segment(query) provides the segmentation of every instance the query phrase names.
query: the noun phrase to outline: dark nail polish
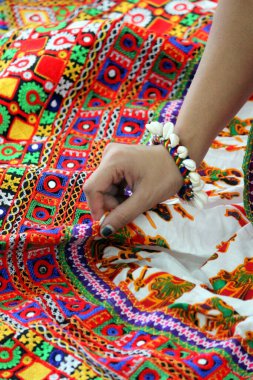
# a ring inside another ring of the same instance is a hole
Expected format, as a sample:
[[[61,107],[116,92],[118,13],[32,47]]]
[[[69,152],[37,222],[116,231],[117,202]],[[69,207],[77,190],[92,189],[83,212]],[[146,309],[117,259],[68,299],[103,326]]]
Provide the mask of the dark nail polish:
[[[107,225],[105,226],[100,230],[100,234],[104,237],[105,237],[105,238],[110,236],[111,235],[115,232],[115,230],[111,225]]]

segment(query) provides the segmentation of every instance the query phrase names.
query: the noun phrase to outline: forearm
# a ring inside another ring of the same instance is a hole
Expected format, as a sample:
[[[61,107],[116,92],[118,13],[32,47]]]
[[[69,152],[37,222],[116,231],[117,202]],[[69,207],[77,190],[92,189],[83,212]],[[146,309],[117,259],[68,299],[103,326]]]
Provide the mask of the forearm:
[[[199,165],[216,135],[221,131],[241,107],[253,91],[253,0],[220,0],[215,16],[209,39],[200,64],[184,102],[176,124],[176,131],[180,138],[181,144],[187,146],[190,155]]]

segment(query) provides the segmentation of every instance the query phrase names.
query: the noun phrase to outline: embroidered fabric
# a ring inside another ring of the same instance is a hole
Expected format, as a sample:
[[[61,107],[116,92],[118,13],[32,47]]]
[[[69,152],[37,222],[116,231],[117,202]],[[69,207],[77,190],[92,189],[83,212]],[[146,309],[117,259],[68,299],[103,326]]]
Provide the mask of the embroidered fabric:
[[[251,379],[253,370],[252,315],[253,227],[247,218],[243,204],[243,173],[241,167],[252,122],[252,100],[248,101],[239,113],[214,141],[199,170],[209,196],[209,204],[201,211],[172,199],[143,214],[109,239],[98,238],[98,224],[92,220],[82,188],[86,179],[99,164],[103,150],[110,141],[134,144],[147,142],[149,137],[144,125],[152,120],[175,122],[182,101],[196,69],[208,36],[216,1],[160,0],[99,1],[57,0],[33,1],[6,0],[0,3],[2,36],[0,40],[0,281],[0,377],[6,379],[131,379]],[[249,149],[245,159],[246,189],[251,186],[247,166],[250,162],[252,142],[248,142]]]

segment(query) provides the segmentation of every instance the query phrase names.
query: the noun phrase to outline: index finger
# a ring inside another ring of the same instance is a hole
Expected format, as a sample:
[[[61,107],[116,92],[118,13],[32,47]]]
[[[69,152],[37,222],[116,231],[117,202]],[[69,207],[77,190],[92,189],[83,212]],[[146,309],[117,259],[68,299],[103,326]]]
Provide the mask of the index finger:
[[[113,183],[113,179],[110,171],[101,165],[96,170],[86,181],[83,187],[84,192],[86,196],[87,202],[90,209],[92,215],[95,220],[99,220],[105,212],[105,204],[104,195],[108,190]]]

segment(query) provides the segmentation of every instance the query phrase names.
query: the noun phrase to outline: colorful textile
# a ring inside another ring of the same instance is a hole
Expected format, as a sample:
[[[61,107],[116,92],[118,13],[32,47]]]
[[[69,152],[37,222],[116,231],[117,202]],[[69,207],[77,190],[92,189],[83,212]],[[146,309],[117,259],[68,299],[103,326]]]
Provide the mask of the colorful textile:
[[[99,238],[98,223],[92,220],[82,188],[85,181],[98,165],[104,148],[111,141],[131,144],[146,143],[150,138],[144,125],[152,120],[175,122],[185,94],[196,69],[210,29],[213,12],[217,5],[215,1],[161,0],[137,1],[81,1],[53,0],[37,1],[6,0],[0,4],[5,25],[2,29],[0,60],[0,372],[0,379],[45,380],[71,379],[218,380],[252,379],[253,369],[253,227],[247,218],[243,204],[243,180],[242,163],[253,116],[250,99],[239,113],[214,141],[199,170],[210,198],[209,203],[202,212],[172,199],[145,213],[108,239]]]

